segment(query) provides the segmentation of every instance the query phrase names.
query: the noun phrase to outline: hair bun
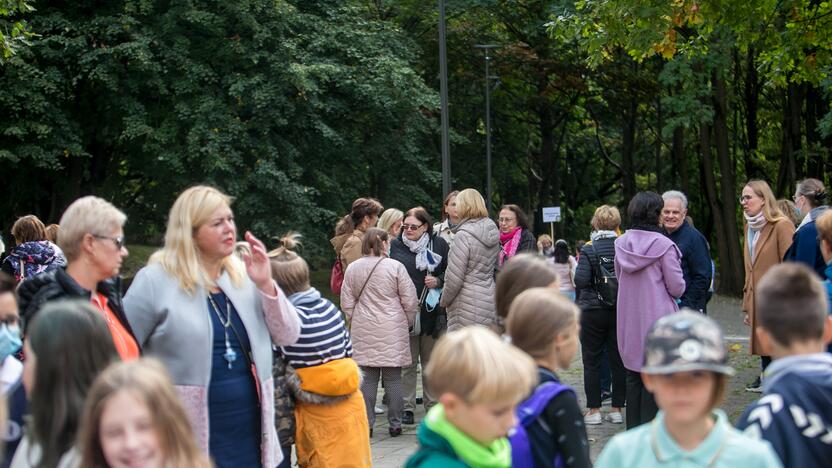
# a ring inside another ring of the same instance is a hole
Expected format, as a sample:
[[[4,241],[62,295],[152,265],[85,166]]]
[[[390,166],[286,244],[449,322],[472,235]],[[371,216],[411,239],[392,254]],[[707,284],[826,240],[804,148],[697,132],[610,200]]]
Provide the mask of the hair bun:
[[[814,195],[814,197],[817,202],[822,204],[825,203],[828,196],[828,193],[824,190],[818,190]]]
[[[293,231],[290,231],[283,236],[279,241],[281,247],[287,251],[295,251],[301,244],[300,239],[302,236],[301,234]]]

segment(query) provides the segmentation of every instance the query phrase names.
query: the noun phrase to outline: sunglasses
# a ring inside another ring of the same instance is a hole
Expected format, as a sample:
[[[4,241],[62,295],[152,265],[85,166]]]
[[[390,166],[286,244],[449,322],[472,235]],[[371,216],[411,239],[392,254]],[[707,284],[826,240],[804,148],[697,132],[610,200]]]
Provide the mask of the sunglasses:
[[[99,239],[104,239],[113,241],[115,245],[119,250],[123,248],[125,245],[125,240],[124,236],[112,237],[97,235],[93,234],[93,237]]]
[[[417,224],[405,224],[403,223],[401,228],[407,231],[415,231],[424,226],[424,223],[416,225]]]

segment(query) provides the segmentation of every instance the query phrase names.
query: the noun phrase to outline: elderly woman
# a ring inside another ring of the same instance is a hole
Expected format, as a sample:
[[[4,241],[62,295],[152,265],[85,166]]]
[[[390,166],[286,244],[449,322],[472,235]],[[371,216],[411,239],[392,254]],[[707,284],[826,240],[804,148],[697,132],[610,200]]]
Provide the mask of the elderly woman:
[[[518,253],[525,252],[533,252],[537,251],[536,241],[532,233],[529,228],[527,217],[519,206],[512,204],[502,206],[498,219],[500,234],[499,238],[502,249],[499,255],[499,265],[501,266],[509,259]]]
[[[11,250],[0,266],[0,270],[12,276],[19,282],[42,273],[52,271],[66,264],[65,258],[58,246],[48,240],[45,226],[38,217],[31,215],[20,217],[13,225],[11,232],[16,244]]]
[[[67,298],[79,298],[90,302],[106,321],[117,350],[123,359],[134,359],[140,355],[140,347],[123,310],[119,272],[124,258],[129,254],[125,246],[123,227],[127,216],[108,202],[98,197],[88,196],[74,201],[64,213],[60,221],[62,227],[59,242],[68,260],[67,266],[45,274],[37,276],[23,282],[19,290],[21,316],[25,324],[30,323],[40,308],[47,302]]]
[[[797,184],[795,194],[793,198],[797,213],[801,218],[794,235],[792,245],[786,253],[784,259],[786,261],[794,261],[804,263],[815,271],[821,279],[826,279],[826,264],[821,253],[818,237],[818,231],[816,225],[816,219],[829,208],[826,205],[827,193],[823,183],[816,179],[810,178],[801,181]]]
[[[416,405],[416,374],[420,361],[423,370],[427,365],[436,340],[445,329],[446,321],[445,311],[437,306],[446,267],[449,248],[445,240],[432,230],[434,221],[423,207],[415,207],[406,212],[401,236],[391,242],[390,258],[398,261],[404,265],[420,297],[420,334],[410,337],[411,364],[403,369],[403,376],[405,397],[403,419],[404,424],[413,424]],[[437,403],[428,390],[425,374],[422,373],[423,402],[427,411]]]
[[[397,238],[401,232],[404,215],[402,211],[395,208],[389,208],[383,212],[378,221],[377,227],[386,231],[391,238]]]
[[[262,243],[249,232],[245,238],[251,246],[251,254],[234,255],[237,233],[230,197],[211,187],[195,186],[183,192],[171,208],[164,247],[152,256],[147,267],[140,270],[125,298],[125,311],[142,348],[165,364],[184,403],[201,448],[209,452],[217,467],[273,467],[283,460],[274,425],[274,384],[272,374],[272,345],[286,346],[297,341],[301,326],[296,311],[272,279],[268,257]]]
[[[408,330],[414,323],[419,306],[415,288],[404,265],[388,257],[389,235],[379,228],[370,228],[364,237],[362,247],[363,257],[350,265],[346,272],[341,297],[342,310],[349,320],[354,352],[352,357],[361,368],[363,376],[361,388],[365,403],[371,437],[375,418],[374,410],[379,379],[383,377],[383,383],[389,404],[387,416],[390,436],[396,437],[402,434],[401,421],[403,402],[401,369],[411,364]]]
[[[484,200],[480,193],[474,189],[465,189],[456,196],[456,206],[458,215],[462,220],[455,229],[454,243],[450,250],[440,305],[446,308],[449,331],[476,324],[491,326],[496,324],[494,297],[495,286],[494,275],[500,250],[500,236],[496,225],[488,216]]]

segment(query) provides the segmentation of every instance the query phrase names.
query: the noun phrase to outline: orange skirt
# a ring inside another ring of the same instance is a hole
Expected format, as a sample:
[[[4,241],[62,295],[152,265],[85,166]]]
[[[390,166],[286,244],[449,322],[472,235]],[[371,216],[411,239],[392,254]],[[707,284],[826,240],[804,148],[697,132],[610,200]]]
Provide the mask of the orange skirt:
[[[295,440],[299,467],[372,467],[368,421],[363,397],[360,391],[355,391],[346,400],[330,405],[309,404],[298,400],[295,407],[296,427],[296,436]]]

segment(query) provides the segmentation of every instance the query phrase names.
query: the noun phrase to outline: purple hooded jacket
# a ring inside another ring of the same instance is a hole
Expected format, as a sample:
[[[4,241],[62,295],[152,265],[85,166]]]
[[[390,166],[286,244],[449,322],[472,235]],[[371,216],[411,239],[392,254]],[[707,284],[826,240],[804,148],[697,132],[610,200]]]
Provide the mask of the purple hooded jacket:
[[[653,323],[662,317],[679,310],[674,298],[681,297],[685,290],[685,283],[681,266],[681,253],[675,243],[661,233],[633,229],[616,239],[614,265],[618,282],[617,313],[617,335],[619,351],[625,368],[640,373],[643,362],[644,343],[648,332]]]

